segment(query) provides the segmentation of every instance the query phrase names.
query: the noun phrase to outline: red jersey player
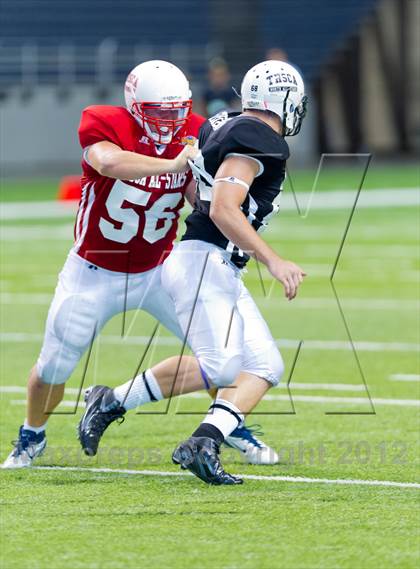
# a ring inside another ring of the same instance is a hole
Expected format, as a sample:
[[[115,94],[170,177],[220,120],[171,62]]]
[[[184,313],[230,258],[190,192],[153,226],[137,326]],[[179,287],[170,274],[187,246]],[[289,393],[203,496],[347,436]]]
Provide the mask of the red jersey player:
[[[95,336],[112,316],[125,310],[140,308],[148,311],[172,331],[182,337],[170,300],[160,286],[160,267],[171,247],[177,231],[177,222],[187,189],[193,179],[186,160],[197,152],[192,145],[181,143],[194,141],[204,118],[191,113],[191,94],[186,76],[175,66],[165,61],[150,61],[137,66],[128,76],[125,86],[126,108],[111,106],[92,106],[83,111],[79,131],[80,142],[83,149],[82,195],[75,225],[75,243],[60,274],[55,294],[48,315],[44,340],[40,355],[29,376],[27,417],[14,448],[3,467],[29,467],[34,458],[42,453],[46,445],[45,426],[49,415],[63,398],[64,385]]]
[[[171,249],[176,235],[178,218],[186,195],[193,195],[195,187],[187,161],[198,153],[193,144],[205,119],[191,112],[191,94],[187,79],[177,67],[165,61],[150,61],[137,66],[129,75],[125,84],[126,108],[110,106],[92,106],[84,110],[79,129],[79,137],[83,152],[82,194],[75,225],[75,242],[63,267],[48,315],[44,340],[40,355],[29,376],[27,417],[12,452],[3,464],[5,468],[27,467],[44,451],[46,444],[45,427],[49,415],[62,400],[65,384],[88,347],[109,319],[125,310],[144,309],[179,337],[183,338],[172,302],[160,283],[161,265]],[[179,358],[173,357],[138,376],[123,408],[112,396],[107,409],[106,397],[102,397],[107,413],[106,418],[98,416],[100,430],[104,430],[111,419],[137,404],[208,387],[193,357],[184,357],[180,364],[177,385],[173,385]]]
[[[83,112],[79,130],[79,138],[84,151],[82,186],[82,196],[75,226],[75,241],[74,251],[83,258],[108,270],[126,273],[142,273],[162,263],[164,259],[163,251],[170,251],[176,235],[178,217],[184,202],[185,191],[192,177],[191,172],[187,168],[185,157],[191,154],[188,148],[182,155],[181,137],[194,139],[203,121],[201,117],[190,113],[191,101],[187,99],[179,104],[173,102],[173,94],[167,110],[162,111],[160,106],[149,104],[138,113],[142,117],[146,112],[153,116],[153,124],[149,116],[143,128],[123,107],[101,106],[88,107]],[[127,162],[126,172],[121,172],[124,157],[137,159],[137,154],[156,158],[146,171]],[[126,91],[136,84],[137,74],[131,72],[126,85]],[[124,180],[112,178],[113,168],[124,175]],[[158,115],[176,117],[182,114],[183,118],[157,119]],[[116,146],[122,148],[122,152],[111,154]],[[175,139],[172,134],[162,134],[179,129]],[[135,173],[146,174],[129,180]],[[148,123],[157,126],[152,130]],[[184,99],[189,93],[185,88]],[[161,123],[169,125],[160,128]],[[158,93],[159,99],[165,98]],[[149,98],[146,93],[142,98]]]

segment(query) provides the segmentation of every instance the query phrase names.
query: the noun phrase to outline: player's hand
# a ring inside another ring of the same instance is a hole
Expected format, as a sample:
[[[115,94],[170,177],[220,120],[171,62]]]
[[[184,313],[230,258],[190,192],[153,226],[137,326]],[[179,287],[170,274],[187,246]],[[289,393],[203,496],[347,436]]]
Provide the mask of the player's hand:
[[[180,173],[185,171],[189,168],[188,164],[188,160],[192,160],[198,155],[199,149],[191,145],[186,145],[177,157],[173,161],[173,167],[171,171],[176,173]]]
[[[302,268],[290,261],[284,260],[276,256],[268,265],[268,269],[272,276],[282,283],[285,291],[285,295],[288,300],[291,300],[296,297],[299,285],[302,283],[306,274]]]

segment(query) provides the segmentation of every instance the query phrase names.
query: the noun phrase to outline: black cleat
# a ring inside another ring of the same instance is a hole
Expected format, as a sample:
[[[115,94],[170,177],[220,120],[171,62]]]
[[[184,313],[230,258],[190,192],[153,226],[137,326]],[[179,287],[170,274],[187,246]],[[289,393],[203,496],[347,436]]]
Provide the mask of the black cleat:
[[[225,472],[219,458],[219,449],[214,439],[207,437],[191,437],[178,446],[173,453],[172,458],[173,463],[180,465],[182,469],[188,469],[199,478],[208,484],[215,485],[234,485],[243,483],[242,479]]]
[[[124,420],[125,409],[115,397],[112,389],[105,386],[96,386],[86,389],[85,396],[86,408],[78,426],[78,437],[85,454],[92,456],[96,455],[100,440],[107,427],[113,422],[120,419]]]

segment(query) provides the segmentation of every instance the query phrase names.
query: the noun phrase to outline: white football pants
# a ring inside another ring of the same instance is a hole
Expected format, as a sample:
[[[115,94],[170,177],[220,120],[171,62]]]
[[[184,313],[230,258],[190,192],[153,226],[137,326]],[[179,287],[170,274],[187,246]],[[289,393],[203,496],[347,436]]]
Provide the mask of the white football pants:
[[[103,327],[113,316],[126,310],[141,309],[151,314],[168,329],[182,340],[183,334],[177,321],[173,303],[161,285],[162,265],[143,273],[129,274],[111,271],[94,266],[71,250],[59,276],[55,294],[48,314],[43,345],[37,364],[37,372],[44,383],[59,384],[67,381],[86,350]]]
[[[282,358],[267,325],[250,294],[243,283],[240,271],[230,262],[228,253],[215,245],[196,240],[179,242],[163,264],[162,277],[163,287],[174,302],[179,323],[195,356],[199,360],[200,366],[212,383],[218,386],[230,385],[236,378],[241,370],[263,378],[274,385],[278,383],[284,369]]]

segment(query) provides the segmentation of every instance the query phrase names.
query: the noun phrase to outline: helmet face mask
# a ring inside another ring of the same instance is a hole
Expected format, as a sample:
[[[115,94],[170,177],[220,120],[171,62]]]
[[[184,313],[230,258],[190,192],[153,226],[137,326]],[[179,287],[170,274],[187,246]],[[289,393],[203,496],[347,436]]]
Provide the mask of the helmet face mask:
[[[164,103],[160,104],[147,102],[133,103],[132,108],[132,114],[137,118],[149,137],[157,144],[167,144],[180,138],[185,129],[191,112],[192,102],[189,100],[184,102]]]
[[[293,103],[287,104],[288,97],[285,98],[284,105],[282,124],[283,124],[283,132],[284,136],[295,136],[300,132],[303,120],[306,115],[307,109],[307,103],[308,99],[306,95],[304,95],[299,105],[295,107]]]
[[[168,144],[179,140],[184,133],[191,113],[192,104],[191,93],[187,79],[180,69],[168,62],[157,60],[153,60],[141,64],[132,70],[128,76],[125,85],[125,97],[127,109],[136,119],[145,131],[147,136],[156,144]]]
[[[303,119],[306,115],[307,101],[303,79],[297,69],[288,63],[276,60],[269,60],[256,65],[247,72],[242,82],[241,93],[242,105],[244,109],[274,112],[281,120],[284,136],[294,136],[300,131]]]

